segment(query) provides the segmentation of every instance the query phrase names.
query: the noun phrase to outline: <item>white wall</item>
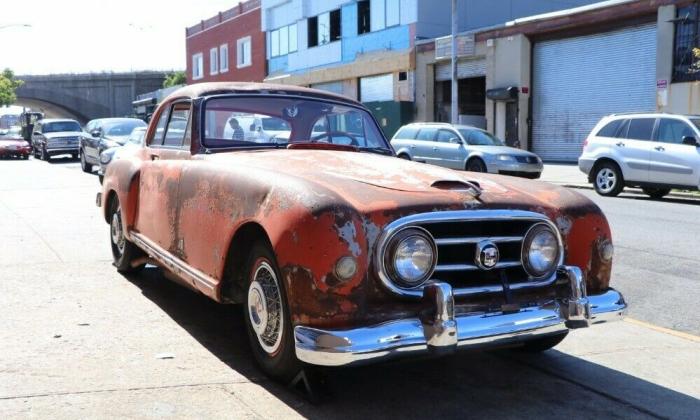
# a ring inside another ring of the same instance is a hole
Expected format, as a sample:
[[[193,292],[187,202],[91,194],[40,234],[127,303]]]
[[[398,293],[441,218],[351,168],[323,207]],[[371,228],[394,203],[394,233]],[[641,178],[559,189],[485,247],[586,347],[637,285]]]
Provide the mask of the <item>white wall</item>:
[[[292,71],[319,66],[342,61],[342,46],[341,42],[334,42],[316,47],[312,49],[301,49],[297,52],[288,55],[288,70]]]

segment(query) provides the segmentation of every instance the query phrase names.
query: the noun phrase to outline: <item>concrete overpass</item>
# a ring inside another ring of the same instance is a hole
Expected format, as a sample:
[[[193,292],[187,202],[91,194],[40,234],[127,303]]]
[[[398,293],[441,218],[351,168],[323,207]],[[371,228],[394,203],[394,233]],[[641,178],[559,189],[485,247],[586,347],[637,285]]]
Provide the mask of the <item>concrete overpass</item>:
[[[132,102],[137,95],[153,91],[162,87],[166,74],[162,72],[143,71],[145,72],[119,73],[35,75],[16,76],[25,83],[16,91],[18,99],[17,104],[26,104],[33,108],[59,109],[65,111],[65,115],[72,115],[83,123],[94,118],[128,116],[132,114]]]

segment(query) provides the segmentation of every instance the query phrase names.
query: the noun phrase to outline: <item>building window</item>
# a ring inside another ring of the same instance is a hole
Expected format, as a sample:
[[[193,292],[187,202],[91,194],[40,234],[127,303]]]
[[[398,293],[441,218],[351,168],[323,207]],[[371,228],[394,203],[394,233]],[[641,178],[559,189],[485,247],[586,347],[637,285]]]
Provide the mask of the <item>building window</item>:
[[[214,75],[218,74],[218,50],[217,48],[213,48],[211,49],[210,50],[210,75]]]
[[[695,5],[679,8],[677,12],[677,18],[675,22],[675,36],[673,66],[673,82],[695,81],[700,80],[700,56],[696,56],[694,49],[700,48],[700,41],[698,38],[700,35],[700,9]]]
[[[370,4],[369,0],[362,0],[358,2],[358,35],[364,34],[370,32]]]
[[[227,72],[229,69],[229,61],[228,48],[228,44],[222,44],[219,48],[219,71],[222,73]]]
[[[297,37],[297,24],[296,23],[279,28],[269,33],[270,41],[270,57],[282,56],[297,51],[298,42]]]
[[[311,47],[327,44],[334,41],[340,40],[342,32],[341,27],[341,10],[337,9],[308,19],[308,46]]]
[[[399,7],[400,0],[386,0],[385,13],[386,23],[386,27],[396,26],[400,24],[400,5]]]
[[[237,68],[240,68],[249,66],[252,64],[251,45],[251,37],[250,36],[237,40]]]
[[[203,78],[203,53],[197,53],[192,56],[192,76],[193,80],[197,80]]]

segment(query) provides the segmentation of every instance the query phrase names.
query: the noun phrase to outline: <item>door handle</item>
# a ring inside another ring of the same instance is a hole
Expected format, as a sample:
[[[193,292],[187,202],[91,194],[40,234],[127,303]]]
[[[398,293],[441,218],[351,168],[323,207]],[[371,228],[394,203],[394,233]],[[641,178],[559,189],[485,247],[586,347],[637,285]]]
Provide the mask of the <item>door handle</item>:
[[[432,149],[433,151],[437,151],[439,149],[437,147],[433,147]]]
[[[661,146],[656,146],[654,149],[658,151],[665,151],[665,148]]]
[[[415,145],[410,145],[410,149],[411,147],[412,149],[416,147]]]
[[[618,142],[617,144],[616,142],[616,146],[621,147],[625,147],[625,143],[621,142]]]
[[[152,161],[155,161],[160,159],[160,156],[156,154],[151,154],[150,157]]]

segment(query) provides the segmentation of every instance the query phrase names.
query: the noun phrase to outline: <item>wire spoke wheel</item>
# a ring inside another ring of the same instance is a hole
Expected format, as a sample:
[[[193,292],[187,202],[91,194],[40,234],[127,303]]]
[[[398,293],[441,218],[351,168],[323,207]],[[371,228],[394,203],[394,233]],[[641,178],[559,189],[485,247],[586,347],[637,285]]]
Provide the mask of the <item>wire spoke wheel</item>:
[[[277,277],[272,267],[266,262],[261,262],[255,271],[248,290],[248,303],[247,312],[250,323],[263,350],[270,355],[276,354],[282,342],[284,323],[281,292]]]
[[[121,207],[119,206],[113,214],[110,226],[110,230],[112,243],[118,252],[120,256],[124,254],[125,248],[125,240],[121,216]]]

